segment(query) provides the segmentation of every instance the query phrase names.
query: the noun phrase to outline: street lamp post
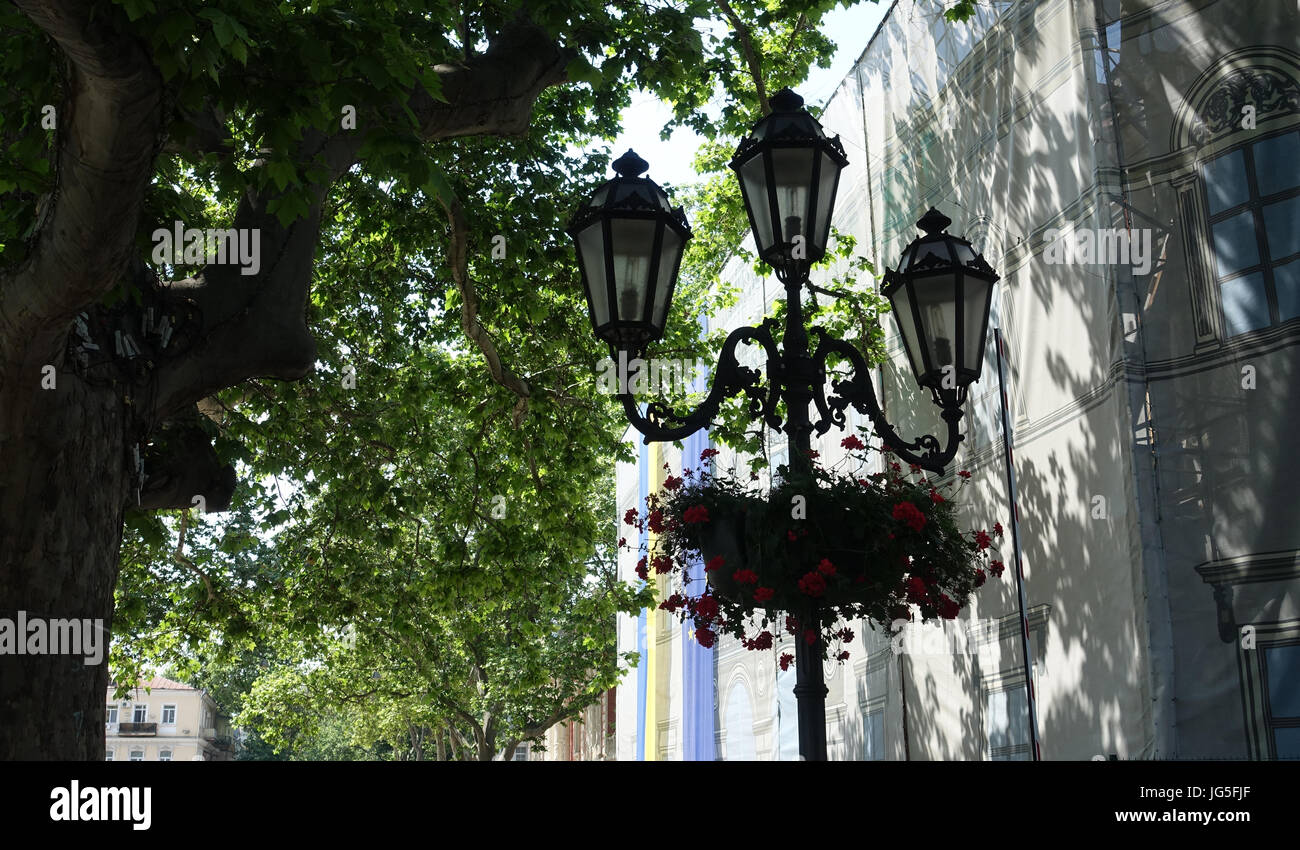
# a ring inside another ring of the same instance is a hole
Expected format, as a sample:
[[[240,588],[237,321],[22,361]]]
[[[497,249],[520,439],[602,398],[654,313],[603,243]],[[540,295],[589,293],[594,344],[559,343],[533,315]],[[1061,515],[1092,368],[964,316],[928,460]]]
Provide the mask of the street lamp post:
[[[677,441],[711,424],[725,398],[749,396],[751,415],[788,434],[791,474],[811,474],[811,436],[844,425],[849,405],[868,417],[881,441],[903,460],[940,474],[963,438],[958,429],[969,384],[980,377],[992,288],[998,276],[967,241],[944,232],[951,221],[932,207],[917,224],[926,233],[906,247],[897,269],[886,273],[884,294],[891,301],[918,384],[929,389],[947,427],[946,443],[929,434],[905,442],[885,418],[876,397],[867,360],[854,346],[814,328],[818,344],[812,349],[804,324],[802,293],[812,265],[824,257],[840,172],[848,163],[838,138],[828,138],[795,93],[785,88],[771,98],[772,113],[760,120],[738,147],[730,166],[737,173],[758,252],[785,287],[787,311],[780,348],[775,340],[776,320],[733,330],[724,343],[708,395],[695,410],[680,415],[659,402],[649,402],[643,412],[629,391],[618,394],[630,423],[649,441]],[[661,187],[642,175],[649,165],[630,150],[612,164],[618,176],[602,185],[576,213],[568,230],[575,241],[594,333],[608,344],[617,363],[635,358],[663,334],[682,254],[691,234],[682,208],[673,208]],[[820,638],[816,644],[795,641],[800,756],[808,760],[826,760],[824,687]],[[740,343],[761,345],[767,357],[764,374],[739,364],[734,352]],[[826,387],[827,360],[834,355],[849,361],[853,376]],[[801,625],[820,633],[821,611],[813,600],[798,615]],[[784,402],[784,420],[777,412],[777,402]]]

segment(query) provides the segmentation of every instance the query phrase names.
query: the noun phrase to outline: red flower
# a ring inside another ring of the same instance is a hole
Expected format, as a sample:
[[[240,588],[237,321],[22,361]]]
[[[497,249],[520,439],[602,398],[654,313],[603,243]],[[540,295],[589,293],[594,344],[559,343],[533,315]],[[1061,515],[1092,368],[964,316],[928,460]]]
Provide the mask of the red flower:
[[[683,598],[678,594],[673,594],[660,604],[659,608],[670,612],[675,612],[677,608],[681,607],[684,602]]]
[[[976,545],[980,551],[988,548],[990,544],[990,538],[987,532],[982,530],[976,532],[975,539]]]
[[[705,566],[705,571],[711,571],[722,567],[725,563],[725,559],[723,555],[718,555],[711,558]]]
[[[914,531],[918,532],[922,530],[926,523],[926,517],[911,501],[904,501],[895,505],[892,512],[893,518],[903,522],[911,527]]]
[[[814,597],[820,597],[825,591],[827,586],[825,578],[818,572],[809,572],[799,580],[798,585],[799,590],[805,594]]]
[[[799,626],[797,619],[791,616],[786,616],[785,627],[789,634],[794,635],[798,634]]]
[[[709,513],[707,508],[703,505],[696,505],[686,509],[682,516],[683,521],[689,524],[694,523],[703,523],[709,521]]]
[[[818,566],[818,571],[827,576],[834,576],[836,573],[836,567],[827,559],[822,559]]]
[[[703,594],[696,600],[694,611],[695,616],[707,622],[712,620],[716,617],[719,608],[718,603],[716,598],[709,594]]]
[[[911,473],[918,473],[921,468],[918,464],[912,463],[914,464],[909,464]]]
[[[758,580],[757,574],[752,570],[746,568],[742,568],[734,572],[732,578],[739,584],[755,584]]]
[[[995,522],[994,529],[994,534],[1000,538],[1003,538],[1004,530],[1000,522]]]
[[[945,594],[941,594],[937,604],[938,614],[945,619],[955,619],[960,612],[960,606]]]
[[[680,488],[683,482],[681,478],[668,475],[663,482],[664,489],[674,491]]]
[[[817,630],[809,628],[805,630],[803,635],[805,643],[810,646],[816,644],[819,636]]]
[[[773,644],[773,637],[771,633],[765,631],[760,633],[757,637],[751,640],[746,640],[745,645],[747,649],[760,651],[770,649]]]
[[[775,593],[774,589],[767,587],[758,587],[754,593],[754,601],[761,604],[771,600]]]
[[[700,453],[700,460],[704,461],[719,454],[718,450],[711,448],[707,448]]]
[[[814,459],[819,458],[819,452],[815,450],[809,450],[807,454],[809,458]]]
[[[617,544],[617,548],[623,548],[626,544],[626,538],[620,537]]]
[[[850,656],[850,653],[847,651],[842,651],[836,656],[837,660],[842,662],[847,660]]]
[[[982,587],[986,580],[986,572],[981,568],[977,568],[975,572],[975,587]]]
[[[651,532],[658,534],[664,530],[663,514],[661,510],[656,509],[649,514],[648,518],[648,522]]]
[[[635,571],[642,580],[648,580],[647,563],[647,558],[643,556],[636,564]]]
[[[931,500],[936,504],[939,504],[945,502],[944,498],[935,488],[931,488],[930,493]]]
[[[780,668],[783,672],[788,670],[790,665],[794,660],[794,655],[787,653],[783,653],[780,657],[779,662]]]
[[[966,470],[961,470],[958,474],[961,478],[966,479],[971,479],[971,473]]]
[[[797,541],[797,535],[794,530],[789,530],[787,533],[788,541]]]
[[[999,578],[1002,576],[1005,566],[1001,560],[992,560],[990,564],[990,572],[992,572],[994,576]]]
[[[667,555],[658,555],[653,558],[652,565],[657,574],[663,574],[671,572],[673,568],[673,560],[671,556]]]
[[[638,518],[638,512],[636,508],[629,508],[624,515],[624,523],[631,525],[636,525]]]
[[[856,435],[851,435],[844,438],[841,442],[842,447],[849,450],[858,450],[866,447]]]
[[[705,648],[711,648],[714,644],[716,635],[713,631],[706,627],[701,627],[696,629],[695,636],[698,643]]]
[[[854,632],[848,628],[843,628],[837,634],[841,641],[846,643],[854,641]]]
[[[908,601],[917,604],[924,604],[928,597],[928,588],[924,581],[918,576],[912,576],[905,581],[905,591]]]

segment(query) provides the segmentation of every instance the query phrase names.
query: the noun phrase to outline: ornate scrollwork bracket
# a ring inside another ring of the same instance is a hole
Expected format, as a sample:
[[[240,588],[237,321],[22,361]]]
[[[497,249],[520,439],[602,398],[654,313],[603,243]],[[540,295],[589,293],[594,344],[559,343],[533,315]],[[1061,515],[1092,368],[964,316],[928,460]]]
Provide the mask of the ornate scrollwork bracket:
[[[619,395],[629,422],[643,435],[645,443],[680,440],[711,424],[725,399],[742,393],[749,397],[749,412],[752,417],[760,417],[773,428],[779,428],[783,422],[775,412],[783,384],[783,361],[774,339],[773,330],[777,324],[774,319],[767,319],[757,327],[748,326],[735,329],[724,342],[708,396],[693,410],[686,414],[678,414],[659,401],[648,402],[643,416],[634,397],[629,393]],[[735,349],[741,342],[758,343],[766,352],[766,381],[762,381],[759,369],[742,366],[736,358]]]
[[[940,392],[932,389],[933,400],[941,409],[941,416],[947,424],[947,444],[942,447],[934,435],[923,435],[909,442],[899,436],[894,426],[889,423],[879,405],[871,378],[870,369],[863,355],[851,343],[830,337],[819,329],[813,328],[819,342],[812,357],[824,377],[827,369],[827,359],[834,353],[849,361],[853,370],[852,378],[832,383],[832,395],[826,397],[823,380],[814,386],[814,399],[820,418],[814,427],[817,434],[823,434],[833,425],[842,429],[846,422],[845,409],[850,405],[870,419],[874,430],[888,448],[905,461],[942,475],[945,466],[955,455],[963,436],[958,429],[966,396],[965,388]]]

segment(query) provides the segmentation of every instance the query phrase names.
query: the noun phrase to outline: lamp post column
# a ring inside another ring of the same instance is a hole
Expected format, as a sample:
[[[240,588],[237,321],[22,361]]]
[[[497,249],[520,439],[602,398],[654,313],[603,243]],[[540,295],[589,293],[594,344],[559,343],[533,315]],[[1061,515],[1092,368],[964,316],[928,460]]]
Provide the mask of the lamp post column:
[[[802,314],[802,290],[808,272],[801,270],[785,278],[787,313],[783,344],[785,387],[783,398],[786,408],[786,431],[789,442],[789,466],[792,474],[803,480],[810,480],[812,471],[810,406],[812,402],[814,382],[823,380],[820,371],[809,354],[808,341]],[[825,701],[828,690],[824,683],[819,605],[811,597],[803,611],[793,612],[801,632],[812,629],[818,638],[810,645],[801,634],[795,634],[796,683],[794,691],[797,700],[800,757],[808,761],[827,761],[826,744]]]

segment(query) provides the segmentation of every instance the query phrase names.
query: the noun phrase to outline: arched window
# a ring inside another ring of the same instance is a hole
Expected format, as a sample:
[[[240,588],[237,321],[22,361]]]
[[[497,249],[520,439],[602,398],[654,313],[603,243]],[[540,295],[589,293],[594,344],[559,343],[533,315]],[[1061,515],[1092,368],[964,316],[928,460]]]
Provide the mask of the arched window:
[[[1194,164],[1176,184],[1198,348],[1216,346],[1241,335],[1259,332],[1300,318],[1300,56],[1279,46],[1242,50],[1223,57],[1193,84],[1173,123],[1171,148],[1188,156]]]

